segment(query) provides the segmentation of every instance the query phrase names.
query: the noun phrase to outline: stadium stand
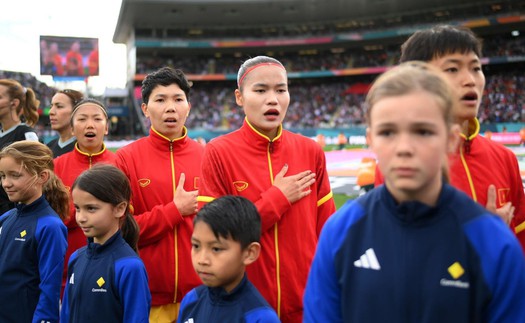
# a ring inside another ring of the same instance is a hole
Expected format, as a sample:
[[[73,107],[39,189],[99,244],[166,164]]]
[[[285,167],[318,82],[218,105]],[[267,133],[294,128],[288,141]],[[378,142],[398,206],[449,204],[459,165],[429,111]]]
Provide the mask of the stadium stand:
[[[311,1],[311,10],[298,7],[299,1],[258,1],[236,6],[227,1],[201,1],[191,4],[176,1],[153,4],[147,1],[130,1],[124,0],[113,41],[127,44],[131,58],[129,91],[135,105],[135,111],[140,112],[140,85],[144,75],[166,65],[182,69],[193,82],[192,109],[187,125],[194,129],[235,129],[242,123],[243,113],[235,104],[233,93],[238,65],[247,58],[262,54],[276,57],[286,65],[290,78],[291,105],[285,121],[288,128],[342,128],[363,125],[363,99],[368,85],[380,72],[397,63],[400,44],[415,30],[439,23],[446,23],[471,27],[484,41],[484,68],[487,78],[486,96],[480,111],[480,122],[487,124],[498,122],[523,122],[522,76],[516,71],[522,70],[525,59],[525,35],[510,33],[524,29],[525,19],[522,14],[525,7],[524,1],[428,1],[423,4],[413,0],[388,1],[388,9],[384,1],[350,8],[341,1]],[[148,123],[143,120],[144,130]]]
[[[142,136],[150,126],[140,110],[140,84],[145,74],[164,66],[180,67],[193,82],[192,109],[187,125],[192,129],[219,130],[228,131],[239,127],[243,119],[242,110],[236,106],[233,95],[237,70],[241,62],[252,56],[265,54],[276,57],[284,63],[289,71],[292,102],[285,120],[285,126],[292,129],[319,129],[359,127],[363,122],[363,99],[370,83],[380,72],[398,62],[399,46],[414,30],[438,23],[446,23],[469,26],[484,39],[484,70],[487,77],[486,95],[480,109],[479,120],[485,126],[503,122],[525,122],[524,81],[523,71],[525,58],[525,1],[468,0],[458,4],[451,0],[426,2],[424,6],[413,0],[388,1],[391,11],[379,10],[378,5],[368,4],[350,12],[347,7],[337,7],[343,2],[330,0],[321,7],[321,1],[310,1],[314,15],[297,6],[300,1],[254,1],[254,5],[232,6],[230,1],[214,1],[204,0],[194,4],[176,1],[153,4],[149,1],[132,1],[124,0],[113,40],[127,44],[129,53],[129,82],[126,95],[106,93],[104,98],[112,116],[112,128],[109,138],[125,138]],[[22,84],[34,88],[41,102],[41,119],[37,127],[45,138],[52,135],[46,126],[47,118],[45,111],[55,90],[26,73],[0,71],[0,78],[17,78]],[[206,19],[215,14],[229,19],[217,23],[218,17]],[[154,16],[162,11],[167,14]]]

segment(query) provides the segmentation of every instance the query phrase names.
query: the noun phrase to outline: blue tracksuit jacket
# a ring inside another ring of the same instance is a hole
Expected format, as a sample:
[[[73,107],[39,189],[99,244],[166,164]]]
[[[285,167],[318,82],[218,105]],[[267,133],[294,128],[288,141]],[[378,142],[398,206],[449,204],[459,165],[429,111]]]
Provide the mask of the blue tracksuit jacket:
[[[525,322],[525,259],[514,235],[502,221],[474,202],[463,193],[448,185],[444,185],[436,207],[430,207],[418,202],[397,203],[383,185],[356,200],[345,205],[328,220],[323,229],[309,276],[304,297],[304,322],[510,322]]]
[[[68,266],[68,278],[62,304],[61,317],[61,322],[65,323],[102,322],[106,323],[115,322],[135,323],[142,322],[147,323],[149,319],[149,312],[151,301],[151,297],[148,286],[148,280],[144,265],[138,256],[122,237],[119,231],[102,245],[94,243],[92,239],[88,239],[88,245],[74,252],[70,258]]]
[[[261,323],[275,323],[280,321],[276,313],[258,291],[245,275],[237,287],[228,294],[222,287],[213,288],[202,285],[192,290],[183,298],[178,318],[178,323],[197,323],[201,322],[212,323],[216,322],[221,323],[225,322],[232,323],[240,322],[252,323],[256,322]]]
[[[20,204],[0,217],[0,322],[6,323],[47,322],[57,323],[59,318],[59,304],[62,275],[65,252],[67,247],[67,230],[61,219],[50,206],[44,196],[41,197],[29,205]]]

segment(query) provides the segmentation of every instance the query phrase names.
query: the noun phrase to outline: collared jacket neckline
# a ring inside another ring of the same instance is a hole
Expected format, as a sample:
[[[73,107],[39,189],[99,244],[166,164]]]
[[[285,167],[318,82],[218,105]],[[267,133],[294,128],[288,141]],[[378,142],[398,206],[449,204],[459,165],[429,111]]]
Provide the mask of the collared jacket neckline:
[[[389,191],[383,186],[381,194],[381,200],[385,202],[389,210],[394,210],[393,214],[401,223],[409,225],[426,225],[435,221],[438,221],[439,215],[442,214],[443,205],[447,205],[447,201],[452,195],[452,187],[448,184],[443,184],[436,203],[436,206],[430,206],[424,203],[417,201],[410,201],[399,203],[397,203]]]
[[[31,203],[30,204],[16,203],[16,208],[18,212],[18,216],[29,216],[33,215],[35,211],[42,209],[49,206],[49,205],[45,199],[45,195],[41,195],[40,197]]]
[[[214,304],[219,304],[223,303],[228,304],[237,300],[244,295],[243,291],[247,283],[246,272],[238,285],[229,293],[222,287],[208,287],[210,300]]]
[[[272,140],[268,137],[255,129],[246,118],[242,126],[239,130],[247,144],[254,147],[259,150],[259,149],[266,150],[269,144],[273,148],[271,149],[276,149],[281,146],[281,144],[283,141],[284,133],[282,125],[279,125],[277,136]]]
[[[170,139],[160,133],[152,127],[150,129],[148,139],[151,143],[154,148],[161,150],[169,150],[171,145],[173,150],[181,149],[186,146],[191,138],[188,137],[188,132],[186,127],[184,125],[182,136],[174,139]]]
[[[95,243],[93,238],[87,238],[86,255],[89,258],[96,258],[101,255],[105,253],[106,250],[110,250],[114,246],[116,241],[121,240],[121,234],[119,229],[115,234],[108,239],[104,244]]]

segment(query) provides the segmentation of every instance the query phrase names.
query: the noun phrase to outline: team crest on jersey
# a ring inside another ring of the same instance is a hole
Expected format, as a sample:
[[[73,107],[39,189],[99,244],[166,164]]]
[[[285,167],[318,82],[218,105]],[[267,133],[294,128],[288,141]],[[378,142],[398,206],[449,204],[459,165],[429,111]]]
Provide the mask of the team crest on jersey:
[[[151,180],[149,179],[142,178],[144,179],[139,179],[138,182],[141,187],[147,187],[151,182]]]
[[[241,181],[234,181],[233,184],[235,188],[238,192],[241,192],[248,188],[249,184],[247,182]]]
[[[465,272],[463,268],[459,262],[456,262],[449,266],[447,270],[448,271],[452,278],[457,279],[461,277],[464,273]]]
[[[105,279],[104,281],[103,277],[101,277],[96,281],[98,286],[101,287],[105,284]]]
[[[26,238],[27,232],[28,231],[24,230],[20,232],[19,237],[15,237],[15,240],[18,241],[26,241],[25,236]]]
[[[444,278],[440,279],[440,285],[443,287],[449,287],[463,289],[468,289],[470,285],[468,281],[458,280],[464,275],[465,271],[459,262],[456,261],[446,269],[448,273],[452,279]]]
[[[194,177],[194,189],[198,190],[199,188],[199,177]]]
[[[510,188],[499,188],[498,191],[498,198],[500,207],[507,203],[509,200],[510,192]]]
[[[96,282],[99,288],[92,288],[92,291],[93,293],[100,292],[106,293],[107,291],[107,289],[103,288],[104,284],[106,283],[103,277],[100,277]]]

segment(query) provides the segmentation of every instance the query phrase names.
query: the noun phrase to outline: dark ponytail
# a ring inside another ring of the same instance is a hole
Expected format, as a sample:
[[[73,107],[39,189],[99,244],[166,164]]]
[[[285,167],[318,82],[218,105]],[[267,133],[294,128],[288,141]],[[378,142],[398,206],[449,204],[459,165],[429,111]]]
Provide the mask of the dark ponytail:
[[[121,225],[121,231],[123,237],[133,250],[138,253],[139,227],[134,217],[131,213],[128,206],[126,210],[125,216],[122,218],[124,219]]]
[[[123,238],[130,246],[134,250],[138,253],[138,249],[139,227],[130,211],[131,188],[128,179],[122,171],[112,165],[106,164],[97,164],[79,175],[72,186],[71,190],[77,187],[82,190],[92,195],[99,200],[112,205],[116,206],[124,202],[127,204],[125,213],[120,222],[120,228]]]

